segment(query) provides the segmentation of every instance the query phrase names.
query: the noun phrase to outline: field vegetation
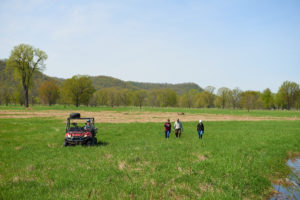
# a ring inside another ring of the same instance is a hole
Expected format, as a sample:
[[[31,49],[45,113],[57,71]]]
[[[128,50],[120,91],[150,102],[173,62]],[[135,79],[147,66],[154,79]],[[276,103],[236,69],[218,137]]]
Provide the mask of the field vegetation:
[[[288,155],[300,151],[300,126],[299,121],[292,121],[220,122],[205,122],[206,127],[203,139],[199,141],[195,129],[197,122],[185,122],[182,137],[177,139],[172,131],[170,139],[164,139],[162,123],[146,123],[112,124],[104,123],[98,124],[100,143],[95,147],[85,147],[79,146],[66,148],[62,147],[64,136],[65,126],[64,121],[50,118],[30,118],[26,119],[0,119],[0,151],[1,155],[0,166],[0,198],[7,199],[152,199],[264,199],[272,194],[272,181],[284,180],[290,170],[285,164]]]

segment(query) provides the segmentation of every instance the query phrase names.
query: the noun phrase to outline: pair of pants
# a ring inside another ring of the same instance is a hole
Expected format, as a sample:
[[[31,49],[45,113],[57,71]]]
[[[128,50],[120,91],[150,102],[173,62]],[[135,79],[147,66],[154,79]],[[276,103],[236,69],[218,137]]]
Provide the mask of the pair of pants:
[[[203,132],[202,130],[198,130],[198,134],[199,138],[202,138]]]
[[[165,138],[169,138],[170,131],[165,131]]]
[[[176,137],[179,137],[180,139],[181,133],[181,129],[175,129],[175,133]]]

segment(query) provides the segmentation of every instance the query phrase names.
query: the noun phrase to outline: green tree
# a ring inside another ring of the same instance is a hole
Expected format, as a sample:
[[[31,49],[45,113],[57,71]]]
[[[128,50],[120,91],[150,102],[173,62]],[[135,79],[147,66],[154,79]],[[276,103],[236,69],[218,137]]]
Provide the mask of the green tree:
[[[247,109],[249,113],[250,109],[254,109],[256,105],[257,101],[259,97],[259,92],[253,91],[246,91],[242,93],[242,101],[241,99],[243,107]]]
[[[284,102],[282,96],[278,91],[275,95],[274,102],[275,107],[278,109],[283,109],[284,107]]]
[[[149,92],[148,99],[148,104],[152,107],[158,107],[160,106],[160,102],[159,97],[160,90],[156,90],[158,89],[154,90],[153,90]]]
[[[194,104],[196,96],[199,93],[198,90],[194,89],[193,89],[189,90],[190,91],[184,93],[181,99],[181,104],[183,107],[187,107],[190,108],[194,107]]]
[[[13,92],[13,100],[15,105],[18,104],[22,105],[20,106],[24,105],[25,101],[24,96],[24,91],[20,85],[16,87]]]
[[[295,107],[298,111],[300,108],[300,91],[299,89],[296,96]]]
[[[206,104],[208,108],[214,107],[215,95],[214,93],[215,87],[211,86],[207,86],[205,89],[206,93],[205,98]]]
[[[66,80],[64,84],[63,92],[66,100],[70,103],[74,104],[77,108],[80,104],[85,104],[87,105],[95,90],[89,77],[77,75],[78,76],[74,76],[71,78]]]
[[[222,87],[218,89],[216,103],[217,104],[223,109],[230,103],[231,91],[230,89],[225,87]]]
[[[162,89],[157,91],[157,99],[159,103],[159,106],[163,107],[167,107],[172,106],[170,107],[176,106],[177,102],[177,96],[175,92],[173,90],[169,89]]]
[[[165,89],[164,91],[165,99],[164,106],[169,107],[175,107],[177,104],[177,95],[173,90],[169,89]]]
[[[255,103],[255,108],[258,109],[263,109],[264,107],[264,102],[262,98],[262,94],[263,93],[257,92],[258,97]]]
[[[107,101],[108,105],[110,105],[112,107],[117,106],[119,105],[119,101],[118,90],[115,88],[109,88],[107,92]]]
[[[48,104],[50,106],[56,103],[57,100],[59,96],[59,89],[57,85],[55,84],[53,80],[48,80],[50,81],[45,81],[41,86],[39,90],[39,94],[40,98],[44,104]]]
[[[43,70],[45,66],[44,62],[47,58],[47,57],[46,53],[39,49],[35,49],[35,48],[29,45],[25,44],[21,44],[19,45],[14,47],[7,62],[7,66],[15,71],[17,76],[21,79],[21,82],[24,92],[25,107],[29,107],[29,98],[28,94],[33,82],[33,76],[35,72]]]
[[[0,97],[1,101],[0,102],[2,102],[3,102],[7,107],[9,103],[10,104],[12,100],[12,95],[13,95],[11,91],[12,88],[10,88],[5,85],[4,85],[0,87]],[[1,106],[1,103],[0,104]]]
[[[269,109],[273,107],[274,107],[274,98],[272,93],[270,89],[268,88],[264,90],[261,96],[263,102],[263,106],[265,109]]]
[[[207,103],[205,99],[206,99],[207,92],[205,91],[203,91],[199,93],[195,96],[195,100],[194,105],[196,108],[200,108],[207,107],[207,106],[206,102]]]
[[[133,97],[133,101],[135,106],[139,106],[140,108],[141,109],[145,102],[146,96],[147,98],[147,94],[146,90],[137,90],[136,92],[135,90]]]
[[[98,104],[98,98],[96,92],[94,93],[93,94],[89,101],[89,105],[92,106],[97,106]]]
[[[232,107],[235,109],[240,107],[241,105],[241,97],[242,91],[237,87],[232,90],[230,99]]]
[[[294,106],[295,102],[296,101],[298,97],[297,98],[299,91],[299,84],[295,83],[296,82],[285,81],[280,87],[278,93],[279,98],[283,101],[282,102],[283,106],[289,110],[290,109]]]
[[[101,105],[102,106],[108,105],[108,89],[106,88],[102,89],[101,89],[96,92],[97,100],[97,104]]]
[[[2,105],[3,100],[2,91],[2,87],[0,85],[0,105]]]
[[[130,90],[128,89],[121,89],[119,92],[120,105],[125,106],[129,106],[131,102],[132,96],[132,94]]]

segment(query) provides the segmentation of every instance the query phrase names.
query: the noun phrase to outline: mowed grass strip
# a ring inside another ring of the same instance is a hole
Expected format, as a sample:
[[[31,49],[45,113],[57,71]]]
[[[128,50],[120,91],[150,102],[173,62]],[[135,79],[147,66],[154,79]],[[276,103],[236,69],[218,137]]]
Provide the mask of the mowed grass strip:
[[[163,125],[159,123],[103,124],[97,124],[99,131],[98,138],[102,144],[95,147],[62,147],[65,128],[64,122],[60,120],[30,118],[32,119],[0,119],[0,199],[152,199],[265,199],[270,193],[272,189],[270,180],[285,177],[289,174],[289,169],[285,164],[289,152],[300,152],[300,121],[221,122],[205,122],[205,135],[202,140],[197,139],[196,122],[183,123],[184,131],[181,138],[177,139],[172,131],[170,139],[165,139],[163,133]]]
[[[250,110],[250,113],[245,109],[229,109],[207,108],[182,108],[176,107],[172,108],[168,107],[167,108],[159,107],[142,107],[141,109],[138,107],[129,106],[121,107],[123,106],[117,107],[108,107],[104,106],[92,107],[82,106],[76,107],[72,105],[68,106],[62,105],[44,106],[36,105],[30,107],[29,110],[30,112],[35,111],[53,110],[68,111],[72,112],[73,111],[79,111],[98,112],[105,111],[128,112],[170,112],[190,114],[206,114],[229,115],[243,116],[264,117],[283,117],[296,118],[300,117],[300,110]],[[26,107],[17,105],[12,105],[6,106],[0,105],[0,111],[3,110],[5,111],[14,110],[27,112]]]

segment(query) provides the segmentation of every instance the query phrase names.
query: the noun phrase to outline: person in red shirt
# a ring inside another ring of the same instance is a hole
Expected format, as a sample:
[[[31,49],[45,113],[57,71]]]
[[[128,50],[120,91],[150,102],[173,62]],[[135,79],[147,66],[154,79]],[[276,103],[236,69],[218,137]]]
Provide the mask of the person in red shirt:
[[[170,119],[168,119],[167,122],[164,123],[165,133],[165,138],[169,138],[169,137],[171,130],[171,126]]]

